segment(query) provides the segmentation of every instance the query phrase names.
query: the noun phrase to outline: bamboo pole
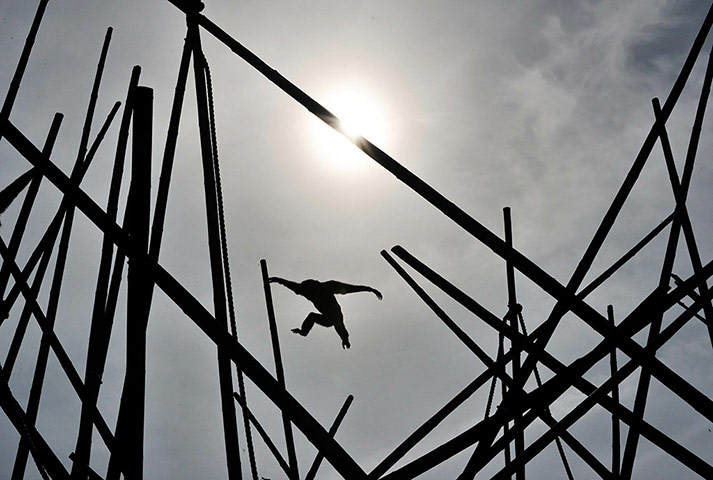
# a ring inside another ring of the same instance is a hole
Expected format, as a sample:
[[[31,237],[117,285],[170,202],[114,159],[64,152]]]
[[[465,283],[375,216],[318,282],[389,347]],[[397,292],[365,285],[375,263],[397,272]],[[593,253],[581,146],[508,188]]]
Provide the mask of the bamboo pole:
[[[63,279],[67,253],[69,245],[73,220],[73,208],[69,206],[67,202],[62,201],[56,215],[60,218],[59,223],[64,220],[50,292],[49,298],[48,317],[53,326],[59,300],[59,296]],[[14,364],[28,326],[31,314],[26,304],[21,315],[6,358],[5,369],[5,374],[9,376],[12,371]],[[72,175],[76,182],[80,182],[92,160],[96,151],[95,149],[101,142],[119,106],[115,105],[105,121],[86,159],[78,155],[73,168]],[[53,247],[57,236],[49,236],[43,255],[43,259],[33,282],[32,290],[35,297],[41,286]],[[7,308],[9,312],[9,300]]]
[[[228,321],[226,306],[224,267],[222,260],[214,164],[214,155],[211,139],[205,70],[198,27],[191,15],[188,19],[188,35],[193,48],[193,61],[198,113],[198,118],[204,180],[209,249],[215,317],[221,327],[227,331]],[[232,394],[232,373],[229,357],[222,347],[218,346],[218,367],[228,476],[232,480],[241,478],[241,466],[236,414]]]
[[[33,271],[37,264],[41,259],[45,251],[54,249],[54,244],[68,207],[66,202],[61,202],[58,209],[42,237],[31,254],[24,269],[28,275]],[[105,120],[97,136],[92,143],[85,162],[80,165],[76,160],[72,175],[73,181],[80,182],[86,173],[96,152],[101,144],[106,132],[111,124],[120,104],[117,102],[112,109]],[[0,325],[8,313],[19,295],[19,289],[15,284],[3,302],[0,312]],[[55,120],[57,121],[63,117],[61,114],[55,114]],[[10,252],[16,252],[16,249],[10,249]],[[49,156],[44,160],[49,161]]]
[[[25,41],[22,52],[12,79],[1,110],[0,111],[0,119],[7,119],[9,117],[21,83],[40,25],[49,0],[40,0],[31,26]],[[0,140],[3,135],[3,129],[0,125]]]
[[[64,225],[60,239],[59,251],[55,267],[55,272],[50,293],[48,316],[53,325],[66,262],[66,253],[69,247],[69,240],[73,214],[73,209],[63,200],[55,216],[57,228],[64,218]],[[35,296],[41,286],[58,231],[51,227],[48,229],[49,235],[44,237],[41,243],[43,246],[37,259],[41,258],[39,267],[31,288]],[[11,371],[28,325],[30,314],[29,309],[24,308],[6,359],[5,372],[8,376]],[[83,168],[78,157],[73,171],[75,182],[80,182],[92,160],[96,151],[94,147],[98,147],[119,106],[115,105],[106,120],[92,147]],[[8,247],[9,251],[14,258],[15,253]],[[55,220],[51,223],[55,225]],[[8,295],[8,304],[10,299]]]
[[[454,323],[445,313],[405,271],[387,252],[382,251],[382,255],[397,272],[438,316],[447,318],[449,322],[444,323]],[[563,432],[562,437],[583,460],[596,472],[603,476],[607,476],[609,472],[579,441],[567,432]],[[515,355],[519,355],[519,350],[512,349],[495,362],[491,360],[484,362],[493,378],[500,378],[502,386],[513,385],[513,379],[507,374],[505,367]],[[556,422],[548,410],[544,408],[539,412],[540,418],[546,425],[553,426]],[[377,467],[369,476],[377,478],[382,474],[399,459],[394,456],[392,464]],[[507,322],[507,327],[510,331],[511,343],[518,343],[517,338],[521,337],[517,329]],[[558,448],[562,451],[561,445],[558,438]],[[508,465],[511,458],[506,455]],[[503,336],[503,328],[499,333]],[[509,434],[506,429],[504,435]],[[495,317],[489,311],[490,316]],[[537,378],[539,384],[539,374]],[[503,451],[508,452],[507,448]],[[405,454],[406,450],[401,452]]]
[[[49,353],[50,347],[48,342],[43,335],[37,356],[36,365],[30,390],[26,415],[26,422],[30,425],[34,426],[37,418]],[[21,438],[16,454],[13,470],[11,476],[11,480],[16,480],[24,478],[24,474],[26,467],[30,445],[26,439]],[[43,153],[49,158],[59,125],[62,116],[56,116],[48,140],[43,149]],[[31,207],[42,177],[38,176],[31,186],[26,199]],[[15,257],[17,250],[9,246],[10,255]],[[48,250],[45,257],[49,258],[50,255]],[[38,276],[45,276],[38,273]],[[24,229],[23,225],[20,229]]]
[[[606,237],[640,173],[656,141],[660,125],[668,118],[686,83],[713,23],[713,5],[705,18],[686,59],[663,107],[662,120],[653,124],[628,174],[570,282],[566,288],[515,249],[509,250],[501,239],[373,144],[364,138],[352,140],[358,147],[442,212],[500,256],[511,260],[515,267],[556,299],[560,308],[569,308],[575,285],[580,283]],[[201,26],[286,93],[323,121],[341,133],[339,119],[204,16],[195,13],[196,20]],[[187,13],[195,10],[195,3],[182,0],[169,0],[173,5]],[[537,360],[536,355],[523,369],[527,378]],[[549,340],[549,335],[543,335],[542,343],[537,349],[544,347]],[[549,323],[558,323],[554,320]]]
[[[686,206],[691,174],[696,153],[700,130],[713,78],[713,55],[709,55],[708,63],[691,136],[682,178],[680,182],[677,173],[673,156],[665,126],[661,128],[660,137],[665,160],[676,204],[672,225],[659,281],[660,288],[668,288],[681,229],[687,241],[689,254],[694,273],[701,272],[702,263]],[[638,445],[639,435],[636,429],[630,429],[627,435],[621,468],[623,478],[631,477]],[[634,412],[643,418],[649,390],[651,374],[644,365],[639,380],[634,405]],[[711,340],[713,344],[713,310],[709,301],[703,305]],[[659,333],[663,319],[663,311],[652,323],[647,344]],[[699,282],[698,289],[701,297],[708,298],[708,283],[704,280]],[[657,119],[661,113],[660,105],[657,98],[653,100],[654,115]]]
[[[261,259],[260,263],[266,302],[267,313],[270,330],[277,381],[281,388],[286,389],[284,370],[280,351],[279,338],[275,317],[268,272],[267,263],[265,259]],[[288,460],[290,467],[290,478],[297,480],[299,477],[295,447],[291,424],[288,413],[283,410],[282,415],[283,427],[288,455]]]
[[[93,430],[92,413],[96,407],[104,371],[113,322],[113,316],[105,315],[113,251],[113,245],[108,237],[104,235],[94,300],[87,353],[85,373],[86,397],[82,405],[73,462],[76,458],[77,463],[86,467],[89,463]],[[107,213],[112,220],[116,219],[118,202],[125,159],[125,154],[133,106],[133,96],[138,83],[140,68],[135,66],[132,72],[119,131],[118,140],[108,198]],[[123,262],[114,268],[120,270]]]
[[[436,315],[477,358],[487,367],[491,367],[494,363],[493,359],[457,325],[413,279],[385,250],[381,250],[381,255],[389,264],[427,305]],[[504,368],[496,373],[502,378],[507,377],[507,373]]]
[[[15,256],[19,248],[35,200],[42,180],[42,175],[36,175],[31,182],[21,208],[16,222],[13,229],[8,247],[13,256]],[[61,113],[56,113],[54,117],[42,150],[43,155],[49,158],[56,140],[63,117]],[[9,278],[9,271],[4,266],[0,268],[0,325],[6,316],[4,311],[8,311],[2,303],[2,302]]]
[[[561,319],[567,311],[572,310],[581,317],[587,307],[573,297],[603,244],[648,158],[655,143],[661,125],[665,123],[682,91],[713,22],[713,6],[709,11],[673,86],[663,109],[662,120],[654,122],[629,172],[566,287],[563,286],[539,267],[514,249],[508,250],[502,241],[485,227],[366,139],[358,138],[353,142],[366,153],[446,215],[503,258],[509,258],[517,269],[555,298],[557,302],[550,316],[544,323],[546,327],[538,338],[535,349],[526,359],[522,367],[521,382],[525,382],[533,371]],[[330,126],[340,131],[338,119],[315,101],[202,15],[195,15],[201,25],[274,83]],[[497,431],[493,424],[479,443],[479,448],[485,448],[493,441]],[[598,318],[591,326],[597,330],[605,329],[609,326]],[[178,0],[168,0],[176,6],[185,10],[188,4]]]
[[[183,103],[192,50],[189,41],[187,32],[181,56],[170,116],[163,156],[157,192],[156,206],[152,225],[149,251],[151,256],[158,260],[159,256],[170,186]]]
[[[147,273],[146,266],[140,262],[129,263],[127,283],[127,306],[126,369],[116,430],[116,449],[118,455],[113,453],[110,460],[110,472],[118,457],[119,462],[123,467],[125,477],[134,480],[142,480],[143,474],[146,366],[146,335],[150,309],[150,302],[147,293],[151,280]],[[152,137],[153,111],[153,89],[139,85],[133,92],[131,182],[127,207],[128,217],[127,232],[130,236],[129,251],[138,256],[148,253],[148,242]]]
[[[620,421],[616,414],[612,413],[612,474],[615,479],[620,477],[621,448],[620,443]],[[613,347],[610,354],[610,374],[613,378],[618,369],[617,362],[617,355],[616,348]],[[615,404],[620,404],[619,395],[619,386],[618,384],[613,387],[611,394],[612,400]],[[614,327],[615,325],[613,306],[609,305],[607,308],[608,317]]]
[[[7,377],[2,380],[8,381],[11,375],[26,333],[31,315],[31,309],[29,305],[25,304],[22,310],[3,364],[3,375]],[[50,249],[45,249],[41,257],[35,277],[30,288],[33,296],[37,296],[44,280],[44,275],[49,264],[52,252]]]
[[[506,264],[506,275],[508,298],[508,315],[511,326],[514,330],[518,330],[517,314],[514,313],[518,305],[516,292],[515,275],[515,269],[511,262],[507,259]],[[509,207],[503,208],[504,222],[504,231],[506,244],[509,248],[513,248],[513,242],[511,212]],[[511,341],[511,348],[515,350],[512,363],[512,375],[514,379],[519,379],[521,363],[520,350],[519,346],[515,343]],[[521,454],[524,448],[524,431],[521,429],[521,433],[515,437],[514,448],[516,457]],[[525,467],[524,466],[516,471],[516,480],[525,480]],[[515,428],[518,428],[522,415],[517,413],[514,417]]]
[[[167,295],[208,338],[216,344],[225,348],[232,361],[240,364],[246,374],[260,390],[264,392],[279,409],[288,413],[290,419],[320,451],[325,452],[325,457],[342,476],[350,478],[365,478],[365,474],[361,468],[341,446],[331,438],[318,421],[313,418],[305,408],[284,389],[279,386],[277,382],[249,352],[216,323],[215,317],[167,271],[152,258],[147,255],[128,258],[148,264],[156,283]],[[110,221],[106,213],[84,192],[80,189],[55,165],[45,160],[38,149],[8,120],[0,121],[5,128],[7,141],[26,159],[34,166],[39,167],[43,175],[56,187],[102,231],[110,235],[114,243],[121,249],[125,249],[129,242],[125,232],[115,223]],[[66,356],[57,341],[56,337],[52,337],[53,347],[62,365]],[[33,308],[33,312],[41,325],[44,318],[35,301]],[[12,274],[16,278],[23,278],[22,272],[13,264]],[[4,252],[3,248],[4,244],[0,240],[0,256]],[[27,291],[23,283],[23,292]],[[76,379],[81,383],[77,374]]]
[[[672,222],[674,215],[672,213],[650,231],[647,235],[603,272],[579,292],[577,296],[583,299],[591,293],[608,279],[647,245],[667,226]]]
[[[258,420],[249,409],[243,397],[236,392],[232,394],[243,410],[247,412],[249,420],[263,440],[277,462],[288,478],[290,475],[290,468],[286,461],[280,453],[278,449]]]
[[[683,284],[677,291],[665,296],[664,301],[658,300],[657,289],[641,304],[600,344],[570,367],[566,368],[546,352],[543,352],[543,360],[548,367],[557,373],[556,377],[549,382],[550,387],[546,389],[540,388],[528,396],[527,404],[531,406],[535,397],[544,395],[553,388],[560,388],[562,393],[572,385],[586,392],[591,392],[590,386],[580,377],[604,356],[608,354],[611,340],[621,346],[621,339],[629,339],[635,333],[648,324],[647,319],[651,317],[651,309],[667,309],[683,295]],[[498,319],[467,296],[419,262],[400,247],[395,247],[394,252],[457,301],[494,327],[498,329]],[[709,414],[702,405],[709,401],[705,396],[692,392],[685,381],[677,382],[668,386],[679,395],[684,388],[697,398],[689,398],[695,403],[702,402],[697,409],[706,418]],[[648,353],[633,355],[628,367],[633,368],[645,361],[655,365],[657,375],[668,369]],[[507,410],[512,410],[518,407],[517,403],[500,410],[492,417],[483,421],[498,424]],[[698,277],[694,275],[685,284],[689,290]],[[527,338],[537,338],[536,331]],[[484,434],[482,425],[478,430],[478,434]],[[705,269],[713,268],[713,264],[709,263]],[[526,346],[529,350],[534,346],[528,343]],[[605,398],[602,404],[606,408],[607,403]],[[561,393],[556,393],[549,403]],[[480,439],[475,437],[473,444]],[[490,454],[482,458],[491,458]]]
[[[609,398],[598,398],[602,405],[609,410],[616,413],[624,422],[631,424],[638,421],[643,435],[654,444],[677,459],[684,465],[705,476],[711,472],[711,466],[672,440],[664,434],[646,422],[635,418],[631,412],[620,404],[614,404]],[[482,432],[482,421],[447,442],[388,475],[381,478],[385,479],[413,478],[425,472],[467,448],[475,442],[474,438]],[[693,308],[680,316],[665,329],[660,336],[657,348],[667,341],[690,320],[697,309]],[[612,383],[617,384],[630,375],[638,365],[635,361],[630,361],[625,367],[617,371],[617,375],[612,379]],[[587,395],[597,391],[596,387],[582,378],[577,378],[575,386]],[[555,364],[551,366],[555,372],[560,371],[566,366],[557,363],[556,359],[552,359]],[[527,415],[524,419],[526,423],[535,418]],[[548,363],[548,357],[545,355],[545,362]],[[701,308],[700,302],[696,307]]]
[[[349,395],[342,406],[330,428],[328,433],[332,436],[335,436],[338,429],[354,399],[353,395]],[[313,480],[324,458],[323,453],[318,452],[309,470],[305,477],[305,480]]]
[[[4,262],[10,266],[10,272],[19,288],[26,301],[30,306],[32,313],[44,335],[47,335],[50,346],[67,378],[80,399],[83,399],[84,387],[82,381],[66,351],[50,326],[47,317],[43,312],[37,301],[36,297],[32,293],[25,274],[20,270],[15,261],[14,257],[10,256],[8,249],[1,237],[0,239],[0,257],[2,257]],[[97,409],[94,414],[95,425],[106,442],[111,442],[112,436],[106,423]]]
[[[33,446],[32,453],[34,459],[40,471],[51,476],[54,479],[69,479],[69,475],[64,467],[62,463],[36,429],[27,422],[25,413],[15,398],[10,389],[6,381],[0,381],[0,407],[5,413],[8,418],[22,438],[29,444]],[[1,366],[0,368],[0,377],[4,377]]]

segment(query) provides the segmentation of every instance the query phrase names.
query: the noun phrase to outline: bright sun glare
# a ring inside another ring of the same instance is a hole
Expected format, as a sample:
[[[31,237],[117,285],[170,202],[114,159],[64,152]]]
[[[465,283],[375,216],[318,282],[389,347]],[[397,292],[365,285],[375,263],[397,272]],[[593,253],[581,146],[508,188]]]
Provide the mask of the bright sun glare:
[[[384,110],[375,99],[374,95],[363,89],[355,87],[343,87],[330,92],[322,98],[323,105],[340,119],[342,128],[349,138],[347,138],[320,121],[313,123],[320,123],[314,127],[313,142],[330,167],[345,173],[355,173],[366,165],[370,160],[350,141],[362,136],[383,149],[388,139],[388,126]]]

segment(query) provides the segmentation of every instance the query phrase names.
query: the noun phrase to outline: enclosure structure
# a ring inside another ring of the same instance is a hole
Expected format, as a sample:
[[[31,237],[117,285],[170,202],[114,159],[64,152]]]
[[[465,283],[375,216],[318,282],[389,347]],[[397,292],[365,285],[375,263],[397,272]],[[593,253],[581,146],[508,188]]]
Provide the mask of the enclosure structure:
[[[286,388],[267,265],[260,261],[276,371],[273,375],[238,338],[225,223],[225,209],[214,110],[212,73],[201,45],[201,36],[212,36],[326,124],[341,132],[338,118],[202,14],[201,2],[170,0],[187,26],[154,205],[150,192],[154,90],[141,84],[139,66],[133,70],[125,101],[116,104],[91,143],[90,127],[112,32],[109,28],[101,52],[76,162],[69,176],[52,161],[52,152],[63,115],[57,114],[45,140],[29,139],[12,121],[12,109],[48,0],[41,0],[0,115],[0,137],[28,162],[28,173],[4,182],[0,206],[22,203],[9,237],[0,239],[2,322],[12,313],[19,315],[14,332],[0,326],[13,339],[1,366],[0,406],[20,437],[15,464],[4,469],[14,479],[23,478],[30,458],[42,478],[143,478],[147,325],[156,286],[216,345],[220,381],[221,411],[228,477],[241,479],[246,461],[252,478],[258,479],[261,459],[255,455],[254,443],[263,441],[288,478],[315,478],[323,458],[344,478],[415,478],[467,449],[471,451],[460,478],[473,478],[496,458],[500,469],[495,478],[528,476],[527,464],[554,441],[566,476],[574,478],[568,458],[578,457],[600,478],[630,478],[642,437],[702,478],[713,478],[713,466],[686,447],[684,440],[669,436],[644,418],[652,379],[666,387],[705,421],[713,421],[713,400],[656,356],[656,352],[690,322],[704,322],[713,347],[713,306],[707,283],[713,267],[697,241],[686,204],[713,73],[709,60],[681,174],[677,171],[665,126],[701,54],[713,23],[713,9],[708,13],[676,80],[663,104],[654,98],[651,127],[629,171],[570,280],[564,285],[514,247],[510,208],[504,208],[504,237],[496,234],[364,137],[352,140],[357,147],[502,260],[507,274],[508,313],[501,319],[400,245],[381,255],[402,279],[481,362],[481,373],[436,413],[424,412],[424,422],[374,468],[367,472],[334,437],[354,397],[349,396],[330,427],[323,426]],[[191,75],[195,86],[203,179],[213,305],[208,309],[158,262],[180,122],[193,124],[181,116],[186,84]],[[83,373],[76,368],[53,329],[60,295],[71,295],[71,288],[62,281],[75,213],[85,216],[104,235]],[[602,274],[585,286],[585,279],[650,156],[658,144],[662,148],[675,201],[669,216]],[[625,318],[616,320],[613,307],[604,314],[588,304],[585,299],[660,234],[668,238],[658,286]],[[56,357],[82,405],[72,452],[56,452],[35,427],[49,355]],[[108,425],[97,404],[125,268],[126,272],[126,366],[116,425]],[[395,466],[449,415],[480,389],[489,389],[487,410],[471,427],[408,463]],[[500,338],[498,352],[494,359],[434,301],[404,266],[409,267],[494,330]],[[81,189],[81,182],[110,125],[121,111],[107,206],[99,206]],[[550,340],[566,314],[573,314],[601,337],[596,346],[567,365],[550,352]],[[36,322],[43,332],[27,405],[20,404],[9,383],[14,365],[29,323]],[[611,464],[594,454],[570,430],[593,407],[612,413]],[[528,332],[516,287],[516,274],[527,278],[555,300],[551,313]],[[244,382],[251,381],[281,412],[285,449],[280,449],[251,410]],[[39,242],[23,234],[40,186],[58,189],[62,199]],[[297,459],[294,428],[319,451],[308,470]],[[585,396],[559,419],[551,412],[550,405],[572,388]],[[636,372],[638,376],[634,405],[630,408],[619,401],[619,385]],[[598,386],[584,377],[591,367],[609,358],[611,375]],[[685,252],[694,274],[682,279],[674,274],[675,258]],[[106,472],[96,469],[91,452],[101,444],[110,457]],[[24,266],[15,261],[20,246],[33,250]],[[543,434],[525,434],[535,421],[548,426]],[[126,170],[130,171],[128,198],[119,198]],[[44,285],[50,285],[46,303],[37,294]],[[633,337],[649,329],[644,344]],[[626,438],[620,443],[620,425],[626,425]],[[498,383],[500,404],[493,405]],[[543,380],[540,371],[545,369],[552,374]],[[120,219],[119,204],[126,206]]]

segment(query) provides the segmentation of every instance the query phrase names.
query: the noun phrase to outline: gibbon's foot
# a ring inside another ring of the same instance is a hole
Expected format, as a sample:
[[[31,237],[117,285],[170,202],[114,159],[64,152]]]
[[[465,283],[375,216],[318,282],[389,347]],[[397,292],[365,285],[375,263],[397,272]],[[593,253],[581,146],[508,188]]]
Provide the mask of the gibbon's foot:
[[[290,330],[292,331],[292,332],[300,335],[305,336],[304,332],[303,334],[300,328],[294,328]]]

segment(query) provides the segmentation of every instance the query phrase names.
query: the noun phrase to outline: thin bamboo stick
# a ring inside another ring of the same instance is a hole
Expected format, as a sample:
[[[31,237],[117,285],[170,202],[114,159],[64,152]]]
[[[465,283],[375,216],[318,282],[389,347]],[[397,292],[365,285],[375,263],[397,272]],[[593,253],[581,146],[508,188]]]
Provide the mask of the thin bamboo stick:
[[[665,126],[661,127],[660,137],[671,185],[676,203],[676,207],[658,286],[667,289],[672,271],[681,228],[687,241],[689,254],[694,273],[700,272],[702,264],[685,203],[690,185],[690,173],[693,168],[700,130],[713,76],[713,54],[709,56],[704,82],[696,114],[695,122],[689,143],[689,147],[684,168],[683,179],[679,182],[674,160]],[[638,444],[639,434],[635,428],[628,430],[620,472],[625,479],[632,476]],[[649,390],[651,374],[644,365],[639,380],[634,405],[634,412],[643,418]],[[659,332],[663,319],[663,311],[650,326],[648,345]],[[713,310],[709,301],[703,306],[713,344],[713,332],[711,322],[713,322]],[[705,280],[698,283],[698,289],[702,297],[707,298],[708,287]],[[659,118],[661,111],[658,99],[653,99],[654,117]]]
[[[7,247],[1,237],[0,240],[0,256],[10,267],[10,271],[27,303],[29,304],[33,315],[43,333],[47,335],[50,346],[67,378],[80,399],[83,397],[84,387],[82,381],[65,349],[54,332],[50,327],[47,317],[43,312],[29,286],[26,277],[16,264],[14,257],[10,256]],[[112,435],[106,423],[97,409],[94,414],[95,425],[100,433],[108,443],[112,441]]]
[[[473,444],[474,440],[482,431],[482,421],[447,442],[390,474],[381,478],[385,479],[414,478],[463,450]],[[705,473],[709,471],[711,467],[699,458],[679,445],[664,434],[646,422],[635,419],[631,411],[619,404],[614,404],[609,398],[598,398],[602,405],[609,410],[615,412],[625,423],[639,421],[639,427],[645,437],[694,471]],[[692,318],[693,314],[697,309],[693,308],[680,316],[665,329],[659,337],[658,348],[666,342]],[[630,375],[638,365],[635,361],[631,361],[623,368],[618,370],[616,376],[612,378],[612,383],[617,384]],[[588,395],[597,391],[596,387],[582,378],[577,378],[575,386]],[[555,372],[560,371],[565,365],[549,365]],[[524,417],[524,421],[528,422],[534,419],[534,415]],[[548,363],[547,354],[544,360]],[[697,307],[701,307],[700,302]]]
[[[585,287],[577,293],[577,297],[584,299],[587,296],[600,286],[647,245],[667,226],[673,221],[673,213],[667,217],[633,247]]]
[[[62,201],[57,213],[60,218],[64,217],[63,227],[59,245],[59,251],[55,265],[55,270],[50,291],[49,299],[48,318],[53,326],[59,298],[69,244],[73,214],[73,209],[68,206],[67,202]],[[31,314],[26,304],[21,315],[5,361],[5,374],[10,375],[25,335]],[[32,293],[36,296],[43,282],[45,273],[56,238],[50,235],[46,244],[43,256],[32,286]],[[117,109],[116,105],[107,118],[102,129],[96,140],[95,145],[100,144],[104,134],[110,124]],[[86,172],[86,168],[81,168],[80,159],[77,158],[73,171],[76,181],[80,182],[83,174]],[[93,158],[93,153],[84,165],[88,167]],[[7,307],[9,311],[10,302],[8,298]]]
[[[349,395],[342,406],[329,430],[329,435],[335,436],[337,431],[347,412],[354,398],[352,395]],[[319,451],[305,477],[305,480],[313,480],[324,458],[325,457]]]
[[[91,448],[93,430],[92,413],[95,409],[103,376],[113,321],[113,315],[105,315],[113,250],[113,245],[106,234],[103,239],[91,321],[85,372],[86,397],[82,405],[76,444],[74,453],[79,465],[88,465]],[[133,67],[118,136],[118,144],[113,167],[108,199],[107,214],[115,221],[125,159],[125,154],[133,105],[133,95],[138,83],[141,68]],[[123,260],[114,268],[120,271],[123,266]]]
[[[151,282],[146,266],[140,262],[131,262],[129,265],[127,297],[126,369],[116,430],[116,449],[118,456],[113,453],[109,462],[114,465],[117,458],[123,467],[125,477],[137,480],[143,479],[143,464],[145,408],[146,356],[146,337],[150,308],[150,303],[147,297],[148,286]],[[130,236],[129,252],[137,256],[148,253],[150,189],[153,110],[153,92],[151,88],[138,86],[135,90],[133,98],[132,131],[132,173],[128,204],[128,219],[127,232]]]
[[[277,381],[281,388],[286,389],[284,370],[280,351],[279,338],[275,317],[268,272],[267,263],[265,259],[261,259],[260,263],[266,302],[267,313],[275,364]],[[291,424],[288,413],[283,410],[282,413],[283,426],[288,454],[288,460],[290,467],[290,478],[297,480],[299,477],[295,447]]]
[[[358,138],[353,142],[367,154],[446,215],[500,256],[511,260],[517,269],[558,300],[556,315],[552,315],[548,326],[553,332],[559,320],[566,310],[559,312],[564,308],[577,307],[577,301],[571,306],[571,297],[587,271],[618,215],[655,143],[660,125],[668,118],[686,83],[713,23],[713,7],[711,7],[703,22],[663,108],[662,122],[655,122],[645,140],[633,165],[571,280],[566,288],[515,249],[509,250],[503,241],[489,230],[366,139]],[[339,131],[339,121],[334,115],[277,72],[203,15],[194,14],[199,24],[285,92],[326,123]],[[551,332],[546,332],[541,338],[535,355],[531,354],[523,366],[525,380],[531,374],[540,350],[544,348],[551,337]],[[172,4],[186,12],[193,12],[195,4],[181,0],[169,0]]]
[[[402,267],[395,262],[387,252],[382,251],[382,255],[409,285],[439,317],[447,316],[443,311],[425,292]],[[583,445],[567,432],[563,432],[562,437],[572,448],[593,470],[606,477],[610,473]],[[515,355],[519,354],[518,350],[512,349],[495,363],[491,360],[484,363],[492,373],[493,378],[500,378],[504,386],[513,384],[513,380],[506,372],[505,367]],[[557,423],[547,409],[542,409],[539,413],[541,420],[546,424],[551,426]],[[507,327],[511,332],[511,343],[518,343],[517,339],[521,337],[517,329],[507,322]],[[385,473],[386,469],[382,467],[377,471],[381,474]],[[374,471],[369,475],[374,477]],[[504,435],[509,434],[506,429]],[[508,462],[508,463],[511,457],[507,456]],[[495,316],[488,312],[491,317]],[[503,449],[506,453],[508,448]],[[557,445],[561,450],[561,445]],[[451,324],[453,322],[448,318]]]
[[[27,422],[25,413],[15,398],[6,382],[0,380],[0,407],[4,412],[19,434],[28,444],[32,445],[32,454],[41,472],[48,474],[54,479],[69,479],[69,475],[64,467],[62,463],[36,429]],[[1,366],[0,368],[0,377],[4,377]]]
[[[621,450],[620,441],[620,421],[616,414],[612,413],[612,474],[615,479],[620,477]],[[616,348],[612,348],[610,355],[610,374],[613,378],[618,369],[617,362],[617,355]],[[616,404],[620,403],[619,396],[619,385],[617,384],[612,390],[611,394],[612,400]],[[608,317],[614,327],[616,325],[614,316],[613,305],[609,305],[607,309]]]
[[[34,269],[46,250],[53,250],[57,236],[68,207],[64,199],[42,237],[31,254],[24,269],[23,269],[28,276]],[[117,101],[105,120],[97,136],[92,143],[84,163],[80,165],[76,161],[72,174],[73,181],[79,184],[86,173],[107,131],[110,126],[117,111],[121,103]],[[15,284],[3,302],[0,311],[0,325],[5,318],[19,295],[19,290]],[[62,118],[62,114],[56,114],[55,119]],[[10,252],[16,252],[16,249],[11,249]],[[45,161],[50,161],[48,156]]]
[[[11,253],[15,256],[19,248],[35,200],[42,180],[41,176],[37,175],[31,182],[19,213],[18,218],[14,226],[10,241],[8,247]],[[45,156],[49,158],[58,134],[63,117],[61,113],[56,113],[54,117],[44,145],[42,151]],[[9,271],[3,266],[0,270],[0,304],[4,295],[9,277]],[[0,324],[4,316],[0,307]]]
[[[247,412],[249,420],[263,440],[277,462],[288,478],[290,475],[290,468],[285,459],[283,458],[278,449],[258,420],[250,410],[242,397],[236,391],[232,394],[243,410]]]
[[[581,375],[610,351],[609,342],[605,340],[577,362],[577,370],[566,368],[544,351],[543,358],[549,368],[558,373],[556,379],[550,380],[550,385],[559,385],[563,392],[570,386],[581,388],[589,389],[588,383],[583,383]],[[630,338],[634,333],[648,324],[647,319],[651,317],[651,308],[667,308],[674,303],[684,294],[681,286],[678,290],[666,296],[665,301],[651,301],[657,298],[657,290],[626,318],[614,332],[607,336],[612,339]],[[400,247],[394,247],[395,253],[460,303],[490,324],[498,328],[498,319],[485,310],[471,299],[431,271]],[[635,355],[629,364],[638,365],[645,360],[651,363],[660,363],[656,358],[649,355]],[[539,389],[528,396],[527,402],[529,406],[533,404],[533,398],[549,389]],[[695,403],[700,401],[704,403],[708,401],[705,397],[692,392],[697,398]],[[504,415],[502,408],[495,416],[485,420],[492,422],[492,418]],[[687,281],[686,287],[690,289],[696,276]],[[705,416],[709,415],[701,405],[698,411]],[[679,387],[689,389],[684,380]],[[517,403],[507,408],[511,410],[517,408]],[[478,427],[478,433],[483,434],[483,427]],[[484,455],[482,459],[491,458],[491,455]],[[713,264],[709,263],[706,268],[713,268]],[[525,344],[528,349],[533,347],[529,344]],[[665,365],[661,370],[666,370]],[[533,334],[529,338],[537,336]]]
[[[31,26],[25,41],[21,55],[3,104],[0,114],[0,118],[9,118],[15,100],[35,41],[47,5],[49,0],[40,0]],[[0,140],[3,135],[3,130],[0,125]]]
[[[515,271],[514,267],[510,261],[506,259],[506,277],[508,297],[508,316],[511,326],[514,330],[518,330],[518,326],[516,309],[518,305],[516,292],[515,275]],[[511,210],[508,206],[503,209],[504,223],[504,232],[506,245],[510,248],[513,248],[513,243]],[[512,363],[512,375],[514,379],[519,379],[521,366],[520,347],[511,341],[511,347],[515,352]],[[524,430],[521,430],[521,434],[515,436],[514,448],[516,457],[521,454],[524,448]],[[516,480],[525,480],[525,466],[523,466],[516,471]],[[514,417],[515,428],[518,428],[522,415],[517,413]],[[509,452],[509,448],[505,452]]]

